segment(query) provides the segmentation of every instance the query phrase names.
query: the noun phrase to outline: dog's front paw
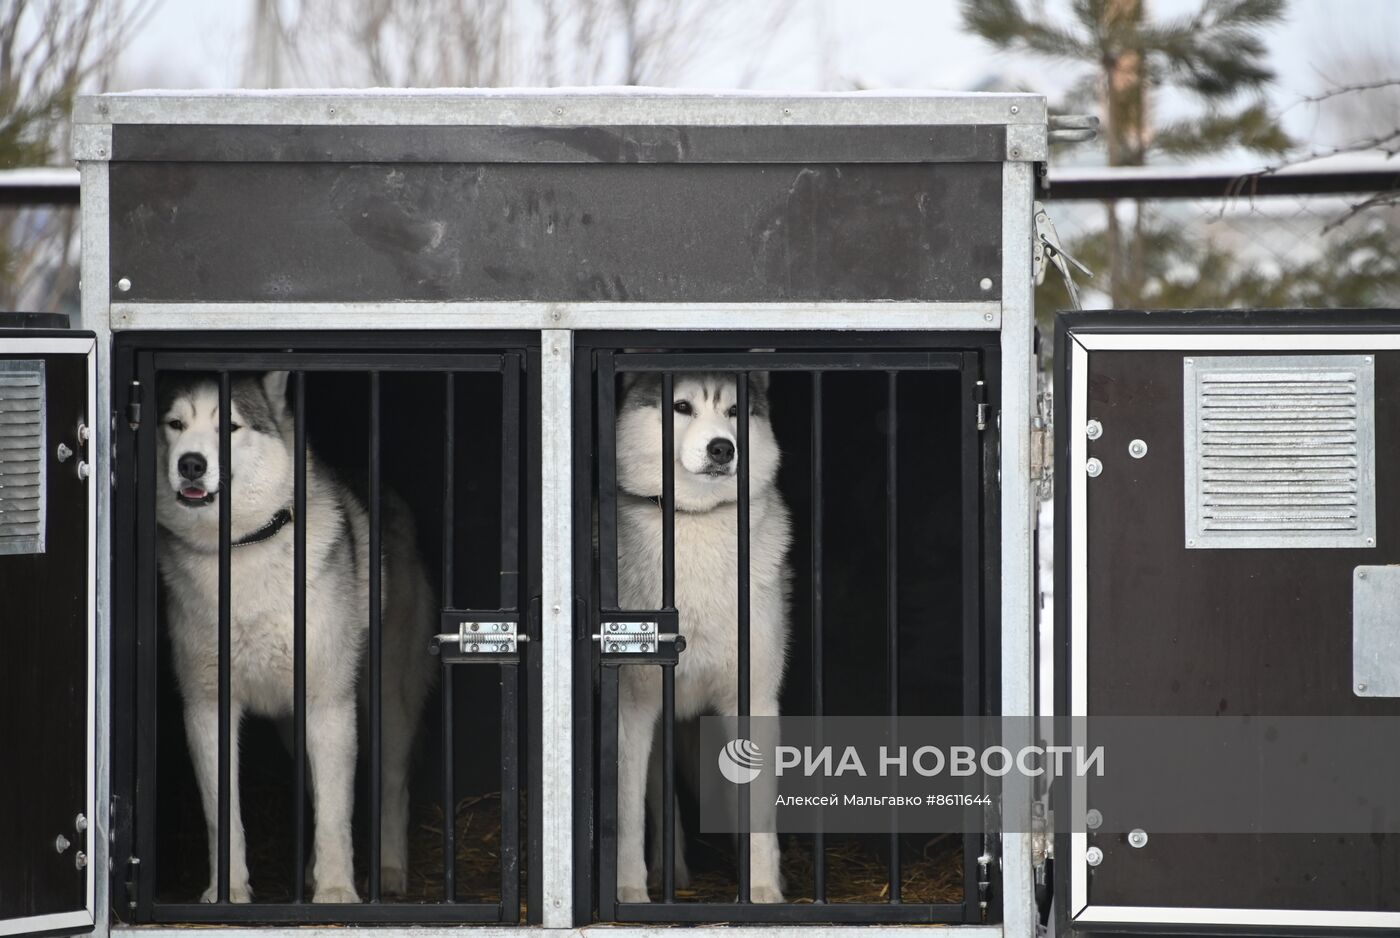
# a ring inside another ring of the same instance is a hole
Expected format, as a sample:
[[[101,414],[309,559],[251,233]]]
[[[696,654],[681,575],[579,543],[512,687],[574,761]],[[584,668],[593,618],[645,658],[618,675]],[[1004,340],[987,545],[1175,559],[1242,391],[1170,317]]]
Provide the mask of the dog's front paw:
[[[649,903],[650,899],[646,887],[642,885],[619,885],[617,891],[617,902],[622,903]]]
[[[246,883],[240,884],[230,883],[229,894],[229,901],[233,903],[250,903],[252,899],[252,891]],[[217,884],[212,884],[202,893],[200,901],[204,903],[213,903],[217,901]]]
[[[781,903],[785,902],[781,889],[775,885],[752,885],[750,893],[751,903]]]
[[[328,903],[351,904],[360,902],[356,891],[350,883],[336,885],[318,886],[315,891],[313,902],[318,903]]]
[[[381,893],[389,895],[402,896],[407,892],[407,872],[403,869],[394,867],[382,866],[380,874]]]

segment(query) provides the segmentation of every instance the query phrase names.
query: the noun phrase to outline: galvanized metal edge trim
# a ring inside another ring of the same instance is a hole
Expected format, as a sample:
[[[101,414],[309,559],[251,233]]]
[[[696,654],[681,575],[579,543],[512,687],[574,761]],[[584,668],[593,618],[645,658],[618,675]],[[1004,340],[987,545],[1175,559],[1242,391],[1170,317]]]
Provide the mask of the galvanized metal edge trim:
[[[563,928],[503,926],[366,926],[356,930],[378,936],[399,934],[416,938],[461,938],[465,934],[473,938],[584,938],[591,935],[612,938],[675,938],[677,926],[622,926],[605,924],[601,925]],[[807,938],[848,938],[863,926],[835,926],[712,925],[683,927],[687,938],[771,938],[779,931],[790,929]],[[198,938],[345,938],[346,927],[256,927],[200,928]],[[882,938],[928,938],[931,932],[978,938],[998,938],[1005,933],[1001,925],[960,925],[942,926],[916,925],[912,926],[872,926]],[[189,929],[177,927],[120,926],[111,929],[111,935],[132,938],[156,934],[186,935]]]
[[[703,93],[654,89],[598,89],[562,91],[552,89],[385,91],[313,90],[293,92],[128,93],[78,97],[73,116],[77,124],[130,123],[205,123],[339,125],[452,125],[563,126],[604,124],[777,125],[900,124],[1026,124],[1047,126],[1046,101],[1042,96],[998,93],[960,94],[865,92],[822,94]]]
[[[1086,539],[1087,517],[1087,474],[1083,471],[1087,458],[1087,426],[1088,351],[1075,336],[1071,336],[1069,459],[1070,512],[1069,525],[1070,547],[1070,705],[1070,717],[1084,716],[1087,710],[1087,549]],[[1076,916],[1087,904],[1087,832],[1074,829],[1079,825],[1071,824],[1070,888],[1070,916]],[[1087,806],[1083,786],[1071,786],[1071,821],[1083,815]],[[1076,729],[1083,730],[1083,721],[1073,720]],[[1085,741],[1076,738],[1071,744]]]
[[[1006,144],[1006,159],[1010,161],[1044,161],[1048,159],[1048,133],[1044,127],[1032,124],[1015,124],[1007,127]]]
[[[1075,333],[1073,338],[1085,348],[1094,351],[1260,351],[1271,350],[1312,351],[1393,350],[1400,349],[1400,333],[1267,332],[1267,326],[1261,325],[1256,332],[1245,334],[1231,333],[1225,334],[1204,330],[1180,333]]]
[[[106,161],[111,158],[112,148],[112,128],[110,124],[75,124],[72,133],[72,156],[77,162],[94,161]]]
[[[94,486],[89,519],[89,529],[95,553],[89,605],[94,621],[89,651],[93,669],[90,673],[92,752],[94,768],[89,834],[88,893],[94,918],[94,934],[99,938],[107,934],[111,920],[108,871],[110,867],[111,797],[110,761],[111,745],[111,698],[109,669],[111,642],[111,556],[110,545],[111,503],[111,333],[109,315],[109,163],[91,160],[80,165],[82,196],[80,213],[83,250],[81,260],[82,292],[78,326],[96,333],[90,374],[89,451],[93,467],[88,484]]]
[[[1400,928],[1400,912],[1226,908],[1090,906],[1075,917],[1075,922],[1092,923],[1215,925],[1236,926],[1363,928]]]
[[[1001,541],[1001,713],[1007,721],[1006,732],[1012,740],[1025,730],[1016,728],[1017,720],[1035,714],[1035,628],[1033,554],[1036,508],[1030,480],[1030,431],[1036,387],[1036,359],[1033,351],[1034,301],[1030,277],[1034,181],[1032,165],[1013,161],[1002,166],[1002,307],[1001,358],[1002,390],[1000,423]],[[1030,817],[1032,794],[1029,784],[1005,784],[1002,797],[1002,863],[1003,919],[1007,935],[1034,936],[1038,920],[1034,894]]]
[[[19,935],[68,929],[81,932],[94,924],[88,912],[75,912],[55,913],[0,921],[0,936]]]
[[[1002,303],[990,301],[966,303],[839,302],[825,303],[544,303],[533,302],[269,303],[115,303],[110,307],[113,330],[224,329],[519,329],[542,330],[647,329],[678,330],[711,329],[821,330],[888,329],[932,331],[996,331],[1003,322]],[[1008,271],[1004,269],[1003,283],[1012,283]]]
[[[543,517],[542,568],[541,684],[542,688],[542,854],[549,859],[533,874],[542,876],[542,923],[549,928],[572,926],[574,905],[573,786],[573,669],[572,478],[573,334],[567,330],[551,329],[541,333],[541,425],[542,451],[541,496]]]

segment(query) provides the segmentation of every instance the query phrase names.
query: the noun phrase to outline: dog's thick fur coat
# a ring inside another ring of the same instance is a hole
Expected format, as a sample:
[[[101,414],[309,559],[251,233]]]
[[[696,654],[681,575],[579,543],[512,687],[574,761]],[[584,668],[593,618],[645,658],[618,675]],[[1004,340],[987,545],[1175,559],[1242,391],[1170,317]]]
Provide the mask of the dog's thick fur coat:
[[[219,397],[216,382],[203,378],[162,383],[157,462],[168,478],[157,489],[157,516],[161,529],[159,566],[167,591],[167,622],[184,709],[186,732],[208,826],[210,885],[202,900],[216,897],[218,774],[218,502],[227,486],[232,495],[232,537],[235,543],[260,529],[294,501],[294,422],[286,405],[287,372],[235,377],[232,389],[231,482],[219,462]],[[357,691],[368,642],[368,522],[365,508],[308,453],[306,532],[306,739],[315,822],[311,870],[315,902],[356,902],[351,827],[357,747]],[[382,891],[397,894],[406,886],[409,759],[418,719],[434,673],[427,652],[427,638],[435,617],[433,597],[419,557],[411,518],[398,499],[385,495],[382,540]],[[229,889],[233,902],[251,901],[239,795],[238,726],[245,715],[289,719],[293,711],[293,525],[288,523],[267,539],[231,548],[231,728]]]
[[[619,501],[618,511],[619,597],[624,609],[660,609],[662,604],[662,511],[652,499],[662,493],[662,418],[674,420],[675,497],[676,605],[687,646],[676,667],[676,717],[682,721],[709,712],[737,715],[737,395],[734,375],[681,373],[673,380],[676,411],[664,414],[659,375],[643,375],[625,389],[617,430]],[[780,456],[768,417],[766,375],[750,378],[749,423],[751,715],[776,717],[788,642],[790,515],[775,484]],[[620,682],[617,901],[648,902],[644,838],[644,815],[649,764],[661,705],[660,669],[652,667],[622,668]],[[776,836],[768,832],[751,836],[751,897],[754,902],[783,902]],[[754,783],[754,817],[759,819],[764,798],[771,812],[772,798],[763,783]],[[663,806],[652,796],[653,818],[659,822]],[[683,857],[678,857],[678,881],[685,881]]]

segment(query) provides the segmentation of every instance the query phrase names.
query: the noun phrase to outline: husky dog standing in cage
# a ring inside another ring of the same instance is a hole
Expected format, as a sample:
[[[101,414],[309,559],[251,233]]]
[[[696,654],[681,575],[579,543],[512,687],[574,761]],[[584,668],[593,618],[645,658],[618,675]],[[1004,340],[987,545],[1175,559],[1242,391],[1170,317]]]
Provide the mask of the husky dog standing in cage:
[[[711,711],[728,716],[738,715],[737,560],[737,382],[734,374],[681,374],[674,377],[672,413],[665,414],[660,373],[628,374],[617,425],[619,596],[623,609],[658,609],[662,601],[662,459],[674,459],[676,605],[687,646],[676,667],[675,718],[689,719]],[[777,716],[788,642],[790,516],[775,482],[781,457],[768,415],[767,375],[755,373],[749,378],[750,642],[752,716]],[[620,680],[617,897],[620,902],[649,902],[644,847],[644,819],[648,770],[661,703],[659,668],[624,668]],[[773,833],[754,833],[751,838],[751,899],[756,902],[783,902],[777,840]],[[662,419],[674,419],[674,453],[662,454]],[[773,798],[756,782],[755,804],[772,810]],[[655,819],[675,806],[661,804],[654,791],[651,801]],[[678,880],[685,881],[684,864],[677,858]]]
[[[236,902],[251,901],[239,799],[237,729],[244,714],[289,720],[294,711],[294,540],[291,514],[295,480],[294,418],[287,408],[287,371],[231,378],[231,474],[219,462],[219,387],[214,377],[165,375],[161,384],[158,471],[165,477],[155,500],[160,531],[159,567],[168,591],[168,622],[189,744],[208,826],[211,883],[202,900],[213,902],[217,895],[219,716],[219,498],[228,483],[231,494],[231,724],[229,897]],[[315,902],[356,902],[351,826],[356,758],[357,690],[368,634],[369,524],[365,508],[308,453],[306,476],[306,745],[315,818],[312,873]],[[382,544],[383,652],[381,884],[384,892],[403,893],[407,881],[408,759],[418,720],[435,672],[424,649],[435,616],[433,598],[418,552],[411,517],[399,499],[385,496]]]

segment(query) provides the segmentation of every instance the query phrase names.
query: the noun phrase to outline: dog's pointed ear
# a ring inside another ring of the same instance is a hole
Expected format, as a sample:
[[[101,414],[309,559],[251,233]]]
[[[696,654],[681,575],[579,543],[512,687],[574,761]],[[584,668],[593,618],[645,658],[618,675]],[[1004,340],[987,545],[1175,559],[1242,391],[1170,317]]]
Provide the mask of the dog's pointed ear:
[[[281,415],[286,411],[287,402],[286,398],[289,372],[281,369],[281,371],[268,371],[262,378],[263,389],[276,414]]]

